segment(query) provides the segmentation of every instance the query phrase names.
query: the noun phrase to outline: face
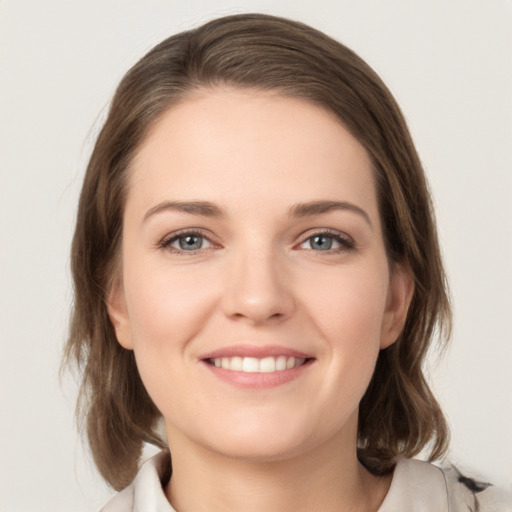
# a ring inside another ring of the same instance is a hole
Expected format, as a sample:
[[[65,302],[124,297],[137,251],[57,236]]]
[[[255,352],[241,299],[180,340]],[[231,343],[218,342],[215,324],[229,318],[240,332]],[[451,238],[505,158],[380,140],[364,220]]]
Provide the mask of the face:
[[[399,267],[391,271],[386,256],[370,160],[365,150],[338,121],[321,108],[299,100],[268,93],[224,88],[200,91],[168,111],[153,128],[134,159],[130,174],[123,229],[122,270],[108,297],[109,312],[121,345],[134,352],[143,383],[164,417],[170,444],[186,443],[229,456],[263,460],[286,458],[341,439],[356,446],[358,405],[370,381],[379,350],[393,343],[401,330],[412,290],[410,279]]]

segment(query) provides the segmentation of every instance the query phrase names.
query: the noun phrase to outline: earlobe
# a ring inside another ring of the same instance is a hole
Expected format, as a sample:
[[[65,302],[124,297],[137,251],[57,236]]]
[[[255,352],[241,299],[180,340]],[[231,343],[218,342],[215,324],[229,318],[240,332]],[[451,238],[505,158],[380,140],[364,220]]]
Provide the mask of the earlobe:
[[[112,282],[110,289],[108,293],[106,302],[108,314],[116,333],[116,337],[120,345],[129,350],[133,350],[133,344],[129,320],[122,279],[117,277]]]
[[[409,308],[414,292],[414,282],[408,270],[404,266],[396,264],[394,267],[391,277],[382,329],[380,349],[383,349],[388,347],[396,341],[402,331],[406,321]]]

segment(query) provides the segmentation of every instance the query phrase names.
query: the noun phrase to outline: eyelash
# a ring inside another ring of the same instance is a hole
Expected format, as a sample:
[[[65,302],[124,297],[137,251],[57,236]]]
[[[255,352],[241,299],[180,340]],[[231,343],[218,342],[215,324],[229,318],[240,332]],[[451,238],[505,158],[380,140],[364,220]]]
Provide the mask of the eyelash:
[[[338,254],[352,251],[357,247],[353,239],[347,235],[337,231],[329,229],[324,229],[309,234],[293,247],[298,247],[315,237],[324,236],[332,239],[341,246],[334,249],[321,250],[305,249],[317,253]],[[211,247],[188,251],[172,247],[172,244],[182,238],[189,236],[198,237],[208,241],[213,247],[218,246],[207,236],[202,232],[198,230],[184,230],[172,234],[172,236],[164,238],[158,245],[159,248],[170,252],[174,254],[186,255],[190,256],[199,254],[211,248]]]
[[[353,239],[347,235],[338,231],[330,229],[324,229],[309,234],[298,244],[299,246],[316,237],[323,236],[333,239],[335,242],[339,243],[340,247],[334,249],[330,249],[322,251],[321,250],[307,249],[317,253],[334,254],[338,254],[352,251],[357,247]]]
[[[211,241],[209,237],[202,232],[198,230],[183,230],[173,234],[169,237],[164,238],[158,245],[161,249],[166,250],[174,254],[195,255],[205,251],[210,248],[204,249],[200,249],[192,251],[187,251],[178,249],[172,246],[171,244],[177,241],[181,238],[188,236],[192,236],[199,237],[206,240],[213,246],[215,246],[214,242]]]

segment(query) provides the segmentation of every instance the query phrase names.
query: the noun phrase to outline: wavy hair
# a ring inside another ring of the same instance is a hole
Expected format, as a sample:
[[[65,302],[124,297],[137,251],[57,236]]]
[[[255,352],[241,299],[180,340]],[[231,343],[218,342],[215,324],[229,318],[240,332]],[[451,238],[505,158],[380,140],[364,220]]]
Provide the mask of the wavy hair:
[[[449,338],[451,313],[430,195],[422,166],[397,103],[376,73],[350,49],[305,24],[261,14],[246,14],[218,18],[195,29],[172,36],[156,46],[128,71],[116,90],[108,114],[89,161],[80,198],[71,255],[75,295],[64,362],[78,365],[82,378],[78,409],[95,462],[104,479],[115,489],[122,489],[134,478],[144,441],[166,447],[156,428],[161,415],[144,388],[132,353],[118,343],[106,309],[106,295],[118,267],[128,166],[148,132],[163,113],[199,88],[226,85],[259,91],[269,90],[315,103],[335,115],[366,149],[373,164],[388,261],[406,266],[414,282],[415,289],[405,326],[397,342],[380,352],[373,377],[359,407],[358,458],[373,474],[383,474],[392,470],[399,456],[414,456],[428,446],[431,459],[440,457],[447,448],[448,432],[444,416],[424,377],[423,364],[433,336]]]

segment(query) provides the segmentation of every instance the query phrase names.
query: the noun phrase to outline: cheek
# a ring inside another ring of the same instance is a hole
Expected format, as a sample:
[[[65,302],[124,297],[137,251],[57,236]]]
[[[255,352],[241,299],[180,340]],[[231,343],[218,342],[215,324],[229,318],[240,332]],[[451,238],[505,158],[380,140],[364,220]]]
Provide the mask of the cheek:
[[[167,400],[168,395],[163,402],[159,394],[168,394],[174,387],[173,379],[178,383],[187,376],[181,375],[188,370],[182,363],[193,358],[189,349],[190,343],[203,328],[206,320],[212,311],[218,291],[218,286],[214,278],[215,273],[210,272],[206,275],[198,269],[182,268],[171,268],[165,259],[142,255],[138,255],[136,250],[132,250],[126,256],[124,262],[124,286],[127,309],[135,356],[140,375],[148,391],[158,406]]]
[[[380,348],[381,334],[387,295],[387,273],[368,268],[353,269],[349,272],[342,272],[323,281],[325,293],[312,296],[310,303],[312,316],[315,322],[316,328],[327,342],[324,347],[327,352],[327,358],[330,362],[325,378],[324,393],[332,393],[333,389],[343,389],[345,398],[354,406],[358,404],[371,379]],[[320,276],[317,285],[323,284]]]
[[[356,350],[363,349],[370,343],[375,342],[378,346],[386,303],[388,284],[387,273],[371,266],[361,266],[360,268],[342,269],[339,273],[322,276],[317,274],[316,282],[316,290],[323,290],[323,293],[315,293],[310,300],[318,324],[326,338],[336,343],[350,345]]]
[[[203,273],[177,269],[171,272],[164,263],[155,262],[151,264],[142,264],[137,267],[147,269],[143,272],[137,272],[137,268],[126,268],[125,292],[128,298],[127,307],[136,349],[149,345],[165,347],[184,347],[186,343],[202,326],[203,319],[212,306],[213,298],[217,293],[217,286],[214,280]]]
[[[172,411],[194,406],[196,394],[192,392],[194,380],[191,369],[192,356],[189,349],[191,342],[204,327],[205,320],[210,314],[215,301],[216,287],[215,281],[205,282],[206,276],[191,272],[169,272],[164,265],[152,264],[137,267],[148,269],[138,274],[136,268],[126,268],[125,292],[129,299],[127,305],[137,366],[142,380],[153,401],[165,416],[169,416]]]

